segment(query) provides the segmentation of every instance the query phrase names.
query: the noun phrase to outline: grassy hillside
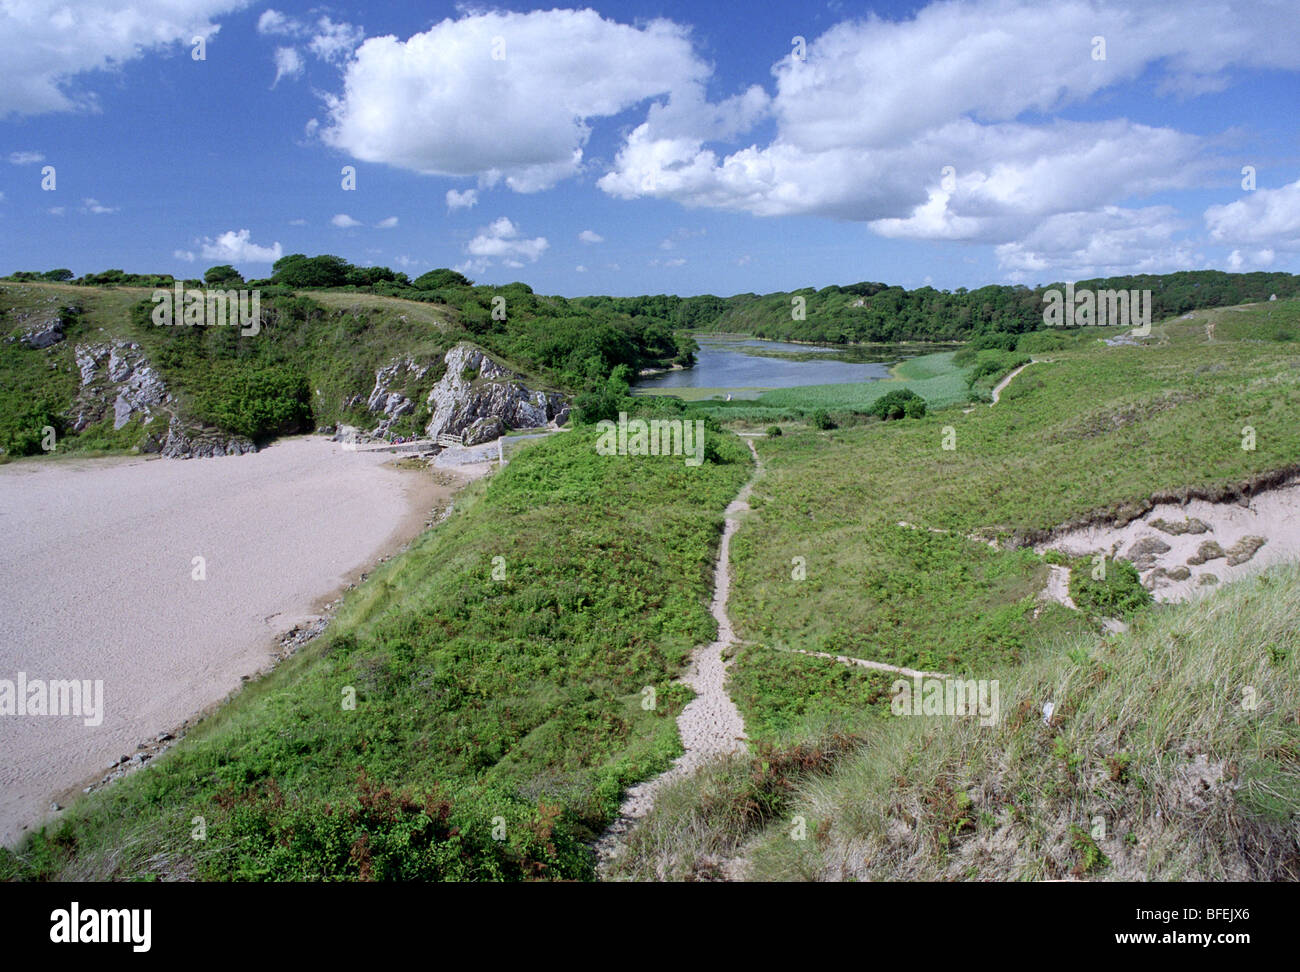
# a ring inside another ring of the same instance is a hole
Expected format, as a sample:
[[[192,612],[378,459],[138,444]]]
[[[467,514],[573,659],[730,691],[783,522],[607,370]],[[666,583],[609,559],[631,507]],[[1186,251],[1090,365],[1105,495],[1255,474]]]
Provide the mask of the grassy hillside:
[[[1035,880],[1072,877],[1129,880],[1300,880],[1300,731],[1296,695],[1300,680],[1300,570],[1290,564],[1234,585],[1191,605],[1151,616],[1126,635],[1104,639],[1082,634],[1052,643],[1052,652],[1002,678],[1002,721],[988,729],[969,719],[894,719],[888,730],[871,733],[829,773],[809,779],[786,812],[805,815],[816,838],[800,843],[770,832],[754,852],[754,878]],[[1047,701],[1055,703],[1050,723],[1041,716]]]
[[[532,387],[577,391],[603,382],[621,365],[631,369],[678,355],[678,342],[665,326],[607,312],[589,312],[560,298],[538,297],[522,284],[503,288],[453,287],[412,300],[352,290],[295,291],[275,284],[262,289],[259,333],[241,336],[237,327],[160,327],[151,320],[153,288],[25,281],[0,283],[0,428],[0,449],[13,455],[36,452],[43,427],[57,430],[60,452],[129,448],[139,444],[145,432],[138,417],[116,431],[108,420],[77,433],[69,426],[69,411],[80,384],[74,347],[117,340],[137,343],[177,400],[177,413],[220,430],[256,439],[343,422],[369,427],[375,420],[364,407],[379,368],[405,356],[432,366],[417,386],[406,390],[419,407],[392,426],[393,434],[414,434],[429,418],[424,399],[443,371],[442,355],[459,340],[471,340],[494,352],[529,378]],[[52,317],[63,320],[66,339],[46,349],[31,349],[18,339],[34,322]],[[501,300],[502,321],[491,317],[492,300]]]
[[[1191,605],[1150,615],[1126,634],[1104,638],[1085,632],[1047,642],[1047,651],[1025,665],[1001,672],[1001,720],[987,729],[971,718],[882,718],[852,726],[827,720],[757,743],[757,755],[718,763],[661,793],[656,810],[631,840],[620,876],[654,880],[718,878],[722,861],[741,857],[749,880],[1300,880],[1300,741],[1296,705],[1300,666],[1300,570],[1291,564],[1223,589]],[[1055,706],[1049,723],[1041,713],[1049,700]]]
[[[672,792],[633,844],[625,875],[700,878],[751,840],[757,877],[992,878],[1080,875],[1295,876],[1299,759],[1295,731],[1295,570],[1193,606],[1139,609],[1131,635],[1102,640],[1097,617],[1041,601],[1048,563],[1020,544],[1063,523],[1139,514],[1154,494],[1219,496],[1277,471],[1300,469],[1300,300],[1192,315],[1157,326],[1146,344],[1108,346],[1093,334],[1072,333],[1012,381],[999,404],[826,432],[798,431],[758,443],[766,471],[754,489],[753,512],[732,542],[731,617],[741,639],[730,687],[759,751]],[[891,676],[798,652],[825,653],[1003,682],[1002,721],[994,731],[964,721],[897,718],[889,711]],[[1244,782],[1162,832],[1156,810],[1169,807],[1200,753]],[[1272,702],[1246,714],[1236,705],[1248,684]],[[792,842],[786,833],[796,811],[808,818],[808,843]],[[1111,841],[1091,849],[1091,819],[1107,820]],[[1063,721],[1043,728],[1038,712],[1051,699]],[[1255,428],[1255,449],[1242,449],[1244,426]],[[1213,342],[1206,337],[1206,320],[1217,320]]]
[[[454,515],[352,593],[329,630],[267,677],[251,683],[150,768],[75,803],[55,826],[0,862],[0,875],[40,878],[189,877],[211,879],[501,879],[592,876],[585,842],[614,814],[622,786],[664,768],[680,749],[673,720],[690,693],[670,683],[692,647],[713,637],[715,625],[706,608],[723,509],[750,473],[748,450],[724,432],[715,442],[721,461],[688,468],[680,458],[597,456],[592,432],[575,431],[526,447]],[[206,820],[206,839],[192,839],[194,817]],[[653,707],[642,707],[647,686],[657,693]],[[355,690],[355,709],[345,708],[348,688]]]

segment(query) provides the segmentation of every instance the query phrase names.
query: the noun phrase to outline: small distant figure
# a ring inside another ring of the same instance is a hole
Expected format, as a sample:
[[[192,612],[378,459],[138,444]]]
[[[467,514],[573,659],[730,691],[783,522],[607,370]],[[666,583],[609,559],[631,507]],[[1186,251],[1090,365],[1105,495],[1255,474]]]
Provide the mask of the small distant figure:
[[[1277,296],[1276,294],[1272,294],[1269,298],[1270,302],[1275,301],[1277,300]]]
[[[1207,337],[1207,341],[1212,343],[1214,341],[1215,321],[1207,321],[1205,326]]]
[[[725,401],[730,402],[732,399],[732,393],[727,393]]]

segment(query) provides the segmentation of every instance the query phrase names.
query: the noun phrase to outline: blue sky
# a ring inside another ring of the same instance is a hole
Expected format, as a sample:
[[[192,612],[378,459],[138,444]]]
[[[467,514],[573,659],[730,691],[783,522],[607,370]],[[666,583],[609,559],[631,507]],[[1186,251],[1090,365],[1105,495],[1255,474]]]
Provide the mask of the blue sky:
[[[196,275],[215,263],[233,263],[249,276],[267,275],[276,254],[325,252],[417,273],[453,265],[480,282],[524,281],[545,294],[738,293],[871,280],[945,288],[1203,268],[1300,271],[1300,1],[1260,1],[1229,12],[1216,3],[956,2],[934,3],[606,3],[575,9],[437,4],[320,5],[219,0],[111,0],[71,7],[41,0],[11,0],[0,14],[0,271],[66,266],[78,273],[115,267]],[[356,167],[356,190],[342,189],[343,166]],[[54,166],[55,190],[42,190],[43,167]],[[1244,166],[1254,167],[1254,189],[1243,188]],[[194,37],[205,37],[204,59],[194,59]]]

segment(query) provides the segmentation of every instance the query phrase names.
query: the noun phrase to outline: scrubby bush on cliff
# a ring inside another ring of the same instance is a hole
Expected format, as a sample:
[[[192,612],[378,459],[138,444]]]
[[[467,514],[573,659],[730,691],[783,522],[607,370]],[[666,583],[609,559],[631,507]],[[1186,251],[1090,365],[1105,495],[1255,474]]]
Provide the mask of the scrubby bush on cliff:
[[[256,440],[275,435],[304,431],[311,427],[310,393],[306,379],[300,374],[286,367],[273,366],[254,370],[225,369],[214,374],[209,385],[196,396],[194,412],[198,418],[224,430]]]

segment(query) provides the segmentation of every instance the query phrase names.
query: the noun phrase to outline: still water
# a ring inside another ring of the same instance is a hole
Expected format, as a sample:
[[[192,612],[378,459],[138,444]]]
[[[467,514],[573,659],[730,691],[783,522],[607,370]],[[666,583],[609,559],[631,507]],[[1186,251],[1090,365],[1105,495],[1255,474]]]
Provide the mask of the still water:
[[[639,392],[651,392],[682,388],[785,388],[805,385],[830,384],[870,381],[888,377],[890,366],[900,360],[929,350],[910,347],[906,350],[891,346],[853,347],[798,344],[756,339],[734,335],[696,334],[699,347],[695,367],[639,378],[635,384]]]

